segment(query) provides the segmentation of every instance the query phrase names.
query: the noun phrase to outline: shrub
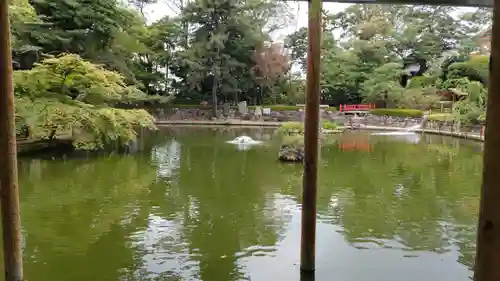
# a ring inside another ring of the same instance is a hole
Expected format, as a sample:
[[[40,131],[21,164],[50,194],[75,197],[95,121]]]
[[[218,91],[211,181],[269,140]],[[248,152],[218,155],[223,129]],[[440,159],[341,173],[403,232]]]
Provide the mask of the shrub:
[[[279,133],[283,135],[303,134],[304,132],[304,124],[299,122],[285,122],[287,123],[283,123],[277,131]],[[337,124],[333,122],[325,121],[322,127],[323,129],[334,130],[338,129],[338,125]]]
[[[454,118],[452,114],[446,113],[439,113],[435,114],[431,114],[428,119],[428,120],[435,121],[450,121],[454,120]]]
[[[34,139],[51,139],[63,135],[72,137],[73,145],[78,149],[90,150],[108,148],[125,147],[137,139],[138,129],[142,128],[156,130],[153,117],[143,109],[123,109],[114,107],[123,104],[133,105],[151,101],[164,101],[161,97],[149,97],[135,86],[127,85],[119,73],[107,70],[100,66],[84,60],[77,55],[62,55],[58,57],[45,59],[30,70],[20,70],[14,72],[16,133]]]
[[[304,132],[304,124],[299,122],[284,122],[276,132],[284,135],[299,134],[303,134]]]
[[[401,117],[407,117],[418,118],[422,117],[424,112],[422,110],[414,109],[394,109],[381,108],[377,109],[374,109],[370,110],[370,113],[377,116],[382,116]]]
[[[286,146],[298,148],[299,147],[303,147],[304,145],[304,138],[303,136],[295,135],[293,136],[285,136],[282,140],[281,145]]]
[[[332,130],[334,130],[338,129],[338,125],[337,124],[333,122],[325,121],[323,124],[323,129]]]

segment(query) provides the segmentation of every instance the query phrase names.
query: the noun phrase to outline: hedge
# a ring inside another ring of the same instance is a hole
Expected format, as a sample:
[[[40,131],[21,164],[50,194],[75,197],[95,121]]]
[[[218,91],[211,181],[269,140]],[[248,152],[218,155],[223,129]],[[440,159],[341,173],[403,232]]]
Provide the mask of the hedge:
[[[436,114],[431,114],[428,119],[428,120],[435,121],[452,121],[454,120],[453,115],[444,113],[438,113]]]
[[[424,111],[416,109],[395,109],[381,108],[377,108],[379,109],[374,109],[370,110],[370,113],[377,116],[381,116],[402,117],[407,117],[418,118],[423,116],[424,112]]]
[[[303,109],[303,107],[296,106],[290,105],[260,105],[261,108],[269,108],[273,111],[296,111],[300,109]],[[166,104],[168,105],[163,105],[160,107],[169,108],[180,108],[201,109],[205,109],[209,110],[213,107],[210,105],[203,106],[198,104],[188,105],[190,104]],[[334,111],[336,111],[336,107],[328,107],[327,110]],[[257,107],[255,106],[247,106],[249,110],[250,109],[253,110]],[[224,108],[221,106],[219,106],[219,108]]]

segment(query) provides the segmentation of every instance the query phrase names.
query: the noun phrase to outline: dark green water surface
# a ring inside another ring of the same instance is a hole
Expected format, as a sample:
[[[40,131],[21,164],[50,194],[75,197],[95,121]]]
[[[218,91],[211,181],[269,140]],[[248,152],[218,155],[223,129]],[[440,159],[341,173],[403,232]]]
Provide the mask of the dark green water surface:
[[[100,281],[185,280],[221,281],[245,280],[262,281],[299,280],[300,220],[302,173],[302,165],[288,165],[277,162],[278,144],[271,139],[272,130],[253,129],[169,128],[143,139],[139,145],[142,151],[132,155],[123,155],[37,159],[21,159],[19,165],[25,271],[26,279],[32,281]],[[317,281],[466,281],[472,276],[481,168],[481,144],[428,136],[375,136],[365,133],[345,133],[322,147],[317,213]],[[265,141],[264,145],[245,150],[224,142],[243,134]]]

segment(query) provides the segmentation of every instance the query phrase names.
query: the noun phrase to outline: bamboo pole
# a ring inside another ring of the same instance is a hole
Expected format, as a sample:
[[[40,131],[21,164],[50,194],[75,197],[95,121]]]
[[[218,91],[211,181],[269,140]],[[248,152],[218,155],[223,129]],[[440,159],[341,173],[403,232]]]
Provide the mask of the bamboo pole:
[[[500,211],[498,205],[498,198],[500,198],[500,165],[498,161],[500,157],[500,79],[493,79],[500,76],[500,0],[495,0],[493,6],[493,20],[491,49],[489,89],[486,119],[486,125],[484,147],[483,177],[479,217],[477,241],[477,248],[474,281],[496,281],[500,280]]]
[[[311,272],[315,270],[316,211],[317,189],[317,179],[318,175],[317,171],[319,150],[319,116],[320,94],[320,65],[321,31],[321,12],[322,0],[309,0],[309,7],[308,44],[307,67],[307,88],[305,114],[305,134],[304,138],[305,146],[302,206],[301,256],[301,271]]]
[[[0,38],[2,38],[0,44],[0,162],[2,165],[0,168],[0,195],[2,219],[3,237],[4,271],[6,281],[23,281],[23,276],[20,227],[19,204],[18,192],[17,171],[16,139],[15,136],[14,113],[14,100],[12,74],[13,74],[12,63],[10,28],[8,16],[8,0],[0,0]]]

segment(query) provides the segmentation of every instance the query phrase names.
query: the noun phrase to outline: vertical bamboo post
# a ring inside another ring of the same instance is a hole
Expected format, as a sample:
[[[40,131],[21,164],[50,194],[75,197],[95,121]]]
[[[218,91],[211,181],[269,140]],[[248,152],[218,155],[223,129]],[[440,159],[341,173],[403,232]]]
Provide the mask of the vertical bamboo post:
[[[316,209],[317,183],[317,172],[319,149],[319,116],[320,94],[320,65],[321,31],[321,12],[322,0],[309,0],[308,48],[307,63],[307,86],[305,116],[305,137],[304,135],[305,148],[302,203],[301,260],[301,271],[311,272],[315,270]]]
[[[0,43],[0,162],[2,165],[0,168],[0,194],[3,236],[4,272],[6,281],[22,281],[23,277],[20,226],[19,207],[17,172],[17,166],[16,143],[14,119],[14,97],[13,93],[11,41],[8,14],[8,0],[0,0],[0,34],[2,39]]]
[[[500,166],[498,162],[500,158],[500,79],[494,79],[500,76],[500,0],[495,0],[493,6],[493,20],[491,48],[489,90],[486,119],[483,168],[483,177],[479,217],[477,241],[477,249],[474,279],[476,281],[493,281],[500,280],[500,211],[498,205],[498,198],[500,198]]]

